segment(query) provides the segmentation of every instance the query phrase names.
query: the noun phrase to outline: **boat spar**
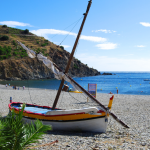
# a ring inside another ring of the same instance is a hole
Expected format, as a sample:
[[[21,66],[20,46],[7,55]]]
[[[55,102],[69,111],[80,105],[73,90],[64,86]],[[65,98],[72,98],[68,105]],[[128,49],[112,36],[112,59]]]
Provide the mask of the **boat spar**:
[[[108,117],[111,116],[120,124],[124,127],[129,128],[125,123],[118,118],[115,114],[110,111],[114,97],[114,95],[110,98],[109,102],[108,107],[107,107],[102,104],[94,97],[75,81],[67,74],[77,45],[84,25],[86,19],[92,2],[92,0],[88,2],[87,10],[86,8],[86,13],[84,13],[84,17],[80,28],[76,39],[65,70],[64,72],[54,63],[49,59],[46,57],[41,53],[38,54],[23,44],[21,42],[17,41],[19,45],[23,47],[26,51],[29,57],[32,58],[37,58],[38,60],[43,62],[54,74],[56,79],[60,80],[61,78],[61,83],[59,89],[52,107],[46,106],[42,106],[31,104],[26,104],[25,109],[23,113],[23,117],[26,122],[31,122],[37,119],[42,120],[43,123],[46,124],[52,125],[53,130],[58,130],[77,131],[98,132],[106,132],[108,121]],[[56,108],[64,83],[64,81],[66,81],[70,83],[75,89],[82,92],[94,102],[99,105],[97,106],[99,107],[92,107],[76,109],[65,110],[60,108]],[[22,103],[20,102],[12,102],[8,105],[10,110],[14,109],[15,114],[16,113],[20,113],[19,112],[22,107]]]

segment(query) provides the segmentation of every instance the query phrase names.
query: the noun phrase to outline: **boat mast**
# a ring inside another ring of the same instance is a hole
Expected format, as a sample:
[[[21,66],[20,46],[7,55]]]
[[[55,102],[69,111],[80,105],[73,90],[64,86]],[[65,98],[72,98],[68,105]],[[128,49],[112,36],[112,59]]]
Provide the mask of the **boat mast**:
[[[73,56],[77,46],[78,42],[79,39],[84,25],[85,21],[89,11],[92,1],[93,0],[90,0],[87,7],[86,13],[83,14],[84,16],[80,29],[77,36],[76,40],[74,44],[74,46],[70,55],[69,62],[68,60],[67,66],[65,70],[65,73],[67,73],[69,69]],[[64,84],[64,79],[62,79],[59,89],[56,96],[55,100],[53,104],[52,110],[54,110],[57,104],[61,91]]]
[[[123,126],[127,128],[129,128],[129,126],[127,125],[121,120],[113,113],[106,107],[103,105],[94,97],[89,93],[81,86],[75,81],[67,74],[65,74],[73,83],[79,87],[82,91],[88,95],[88,97],[92,99],[93,100],[98,104],[110,115],[119,123]],[[62,72],[62,71],[55,63],[54,65],[58,70]]]

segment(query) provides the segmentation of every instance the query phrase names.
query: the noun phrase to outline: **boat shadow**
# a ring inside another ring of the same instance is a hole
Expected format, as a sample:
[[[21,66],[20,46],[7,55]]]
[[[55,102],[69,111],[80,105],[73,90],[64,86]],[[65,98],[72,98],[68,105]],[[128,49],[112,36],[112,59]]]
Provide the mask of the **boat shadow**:
[[[47,131],[46,134],[60,135],[74,136],[90,137],[95,137],[95,135],[105,134],[106,133],[92,132],[88,132],[74,131]]]

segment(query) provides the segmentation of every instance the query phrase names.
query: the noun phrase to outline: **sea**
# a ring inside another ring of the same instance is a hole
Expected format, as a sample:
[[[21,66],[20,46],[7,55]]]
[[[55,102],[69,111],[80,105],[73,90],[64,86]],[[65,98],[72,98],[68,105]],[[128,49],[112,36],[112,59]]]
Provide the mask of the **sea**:
[[[88,84],[90,83],[97,84],[97,93],[110,93],[117,94],[117,88],[118,90],[118,94],[138,95],[150,95],[150,72],[113,72],[109,71],[105,73],[111,73],[114,75],[104,75],[85,77],[74,77],[73,79],[78,83],[84,88],[87,90],[88,90]],[[14,81],[0,81],[0,84],[2,84],[5,86],[6,84],[10,84],[10,86],[13,86],[14,85],[18,87],[19,85],[20,89],[24,86],[27,88],[29,87],[32,88],[52,89],[58,89],[60,84],[60,80],[52,79],[43,79],[41,80],[34,80]],[[69,88],[73,88],[72,87],[69,83],[65,83],[69,85]]]

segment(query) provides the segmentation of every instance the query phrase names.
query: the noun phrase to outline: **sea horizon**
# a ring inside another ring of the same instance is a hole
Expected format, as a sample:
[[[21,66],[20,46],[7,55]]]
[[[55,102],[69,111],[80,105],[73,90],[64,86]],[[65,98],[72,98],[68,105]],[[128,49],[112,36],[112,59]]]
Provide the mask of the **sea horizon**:
[[[113,94],[117,94],[117,89],[119,90],[119,94],[139,95],[150,95],[150,80],[149,82],[150,76],[150,72],[144,71],[145,72],[140,71],[136,72],[134,71],[130,72],[124,71],[113,72],[107,71],[103,71],[106,72],[114,74],[112,75],[100,75],[96,76],[80,77],[74,77],[73,79],[84,88],[87,90],[88,90],[88,83],[92,83],[97,84],[97,92],[100,93],[108,93],[112,92]],[[11,85],[11,86],[16,85],[14,86],[20,87],[21,90],[23,86],[31,88],[51,89],[58,90],[61,80],[51,79],[40,79],[38,80],[32,80],[12,81],[0,81],[0,85],[1,84],[5,85],[7,83]],[[71,83],[64,82],[70,86],[68,87],[73,89],[72,85],[69,84]],[[146,79],[148,79],[148,81],[143,81]],[[102,70],[101,73],[103,73]]]

